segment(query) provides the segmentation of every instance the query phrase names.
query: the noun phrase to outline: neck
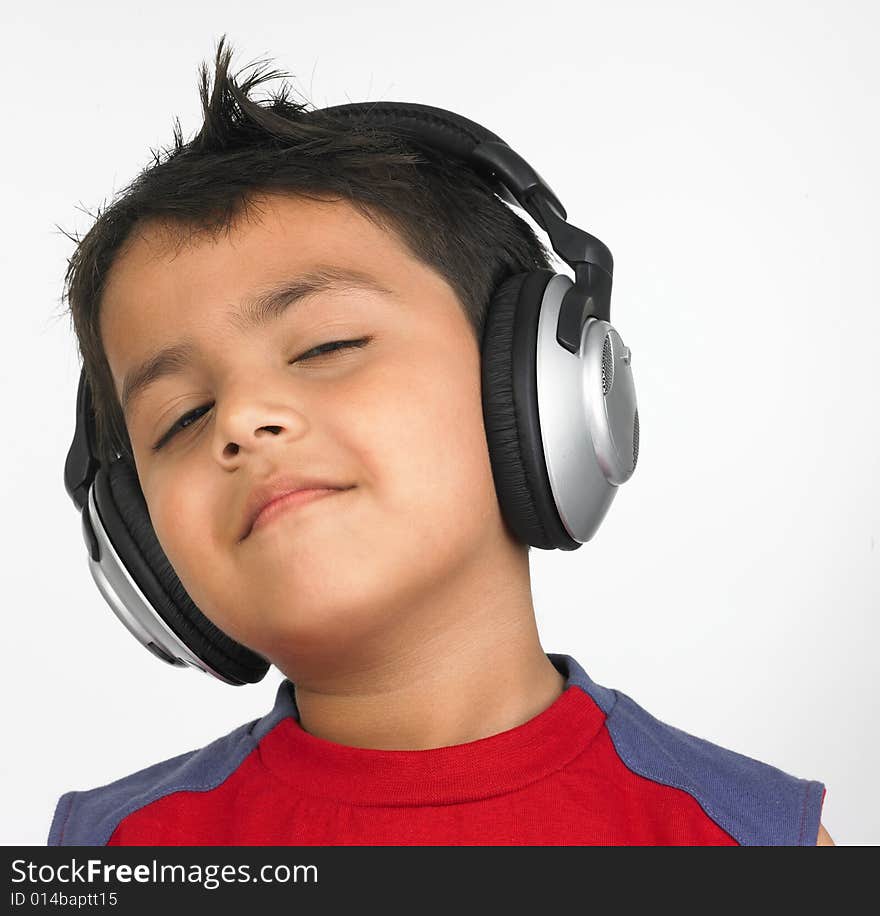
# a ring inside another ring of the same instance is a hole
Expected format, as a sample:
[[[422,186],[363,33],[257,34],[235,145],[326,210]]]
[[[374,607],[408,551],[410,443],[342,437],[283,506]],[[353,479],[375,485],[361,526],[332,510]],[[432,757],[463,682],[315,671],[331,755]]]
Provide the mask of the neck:
[[[314,736],[348,746],[384,750],[423,750],[474,741],[519,726],[549,707],[562,693],[565,681],[541,648],[532,604],[528,560],[517,547],[511,565],[471,563],[471,567],[415,608],[410,601],[405,614],[393,614],[394,627],[341,651],[339,645],[279,667],[294,684],[300,726]],[[487,582],[486,568],[496,570]]]

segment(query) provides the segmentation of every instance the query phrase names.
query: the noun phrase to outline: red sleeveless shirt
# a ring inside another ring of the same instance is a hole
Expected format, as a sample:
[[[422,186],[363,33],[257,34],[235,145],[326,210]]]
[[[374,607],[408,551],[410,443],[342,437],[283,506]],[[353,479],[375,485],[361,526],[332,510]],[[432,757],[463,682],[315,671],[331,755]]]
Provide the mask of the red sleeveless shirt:
[[[201,748],[167,760],[99,788],[64,793],[56,807],[47,845],[815,845],[826,787],[820,781],[797,778],[770,765],[710,743],[657,720],[624,693],[596,684],[570,655],[547,654],[566,679],[566,689],[547,709],[520,726],[473,742],[426,750],[379,750],[350,747],[313,736],[300,727],[292,682],[281,681],[272,711]]]

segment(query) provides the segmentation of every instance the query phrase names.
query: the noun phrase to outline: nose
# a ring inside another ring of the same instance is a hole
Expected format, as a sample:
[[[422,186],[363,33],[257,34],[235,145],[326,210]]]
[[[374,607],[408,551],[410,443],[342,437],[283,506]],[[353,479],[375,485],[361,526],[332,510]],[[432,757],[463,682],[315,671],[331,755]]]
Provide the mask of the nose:
[[[304,415],[288,403],[279,403],[277,399],[270,400],[263,398],[243,397],[233,402],[228,399],[224,407],[218,410],[215,421],[214,444],[220,460],[226,462],[242,453],[278,448],[283,441],[303,435],[309,425]]]

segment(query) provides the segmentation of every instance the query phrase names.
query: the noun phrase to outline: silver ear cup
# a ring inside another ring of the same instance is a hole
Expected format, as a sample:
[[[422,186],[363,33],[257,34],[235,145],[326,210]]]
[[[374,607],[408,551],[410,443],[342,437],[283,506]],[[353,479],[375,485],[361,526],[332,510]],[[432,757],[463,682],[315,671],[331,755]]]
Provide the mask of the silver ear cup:
[[[633,470],[635,467],[638,459],[639,437],[639,420],[638,409],[636,408],[634,419],[633,438]]]
[[[602,355],[602,385],[603,395],[607,400],[614,383],[615,350],[612,341],[612,337],[609,332],[605,337]],[[636,406],[633,422],[633,435],[632,466],[634,471],[638,455],[638,410]],[[619,357],[629,368],[631,364],[631,350],[625,346],[622,353]],[[618,405],[618,409],[622,409],[622,405]]]
[[[617,486],[627,481],[634,472],[638,446],[637,431],[638,427],[636,398],[631,368],[631,351],[626,347],[617,331],[607,322],[591,318],[586,325],[581,349],[584,366],[584,391],[590,417],[592,437],[598,461],[603,473],[609,482]]]
[[[118,618],[135,638],[153,654],[169,664],[179,667],[194,667],[227,683],[233,683],[192,652],[156,612],[121,560],[100,518],[92,484],[88,491],[88,508],[92,530],[99,546],[100,560],[95,562],[89,550],[88,562],[91,575],[101,594]]]
[[[558,274],[548,283],[542,303],[538,326],[536,365],[537,398],[544,456],[552,492],[561,521],[572,538],[583,543],[593,538],[618,489],[633,474],[638,448],[638,423],[634,384],[630,367],[631,354],[610,322],[592,317],[584,325],[579,352],[572,354],[556,340],[556,331],[563,296],[574,283],[567,275]]]

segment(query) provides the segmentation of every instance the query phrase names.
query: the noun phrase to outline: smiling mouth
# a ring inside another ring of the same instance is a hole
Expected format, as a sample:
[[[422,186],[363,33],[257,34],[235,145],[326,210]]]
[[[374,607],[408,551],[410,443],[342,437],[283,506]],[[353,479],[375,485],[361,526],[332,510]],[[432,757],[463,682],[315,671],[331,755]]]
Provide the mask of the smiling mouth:
[[[304,489],[286,494],[267,504],[259,513],[245,539],[258,530],[264,527],[280,516],[325,497],[345,491],[350,488],[336,488]]]

